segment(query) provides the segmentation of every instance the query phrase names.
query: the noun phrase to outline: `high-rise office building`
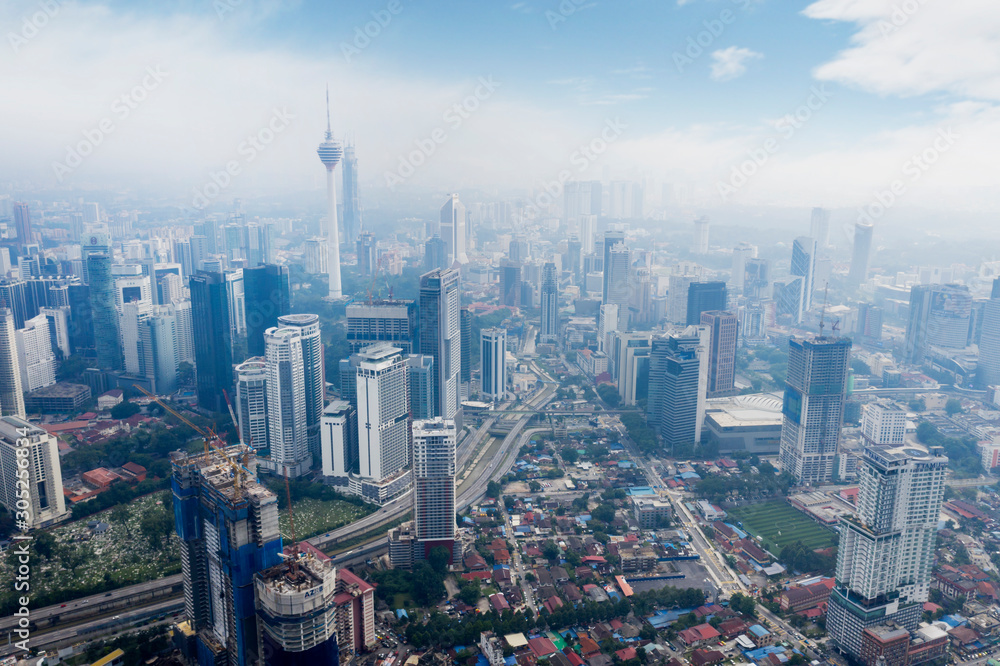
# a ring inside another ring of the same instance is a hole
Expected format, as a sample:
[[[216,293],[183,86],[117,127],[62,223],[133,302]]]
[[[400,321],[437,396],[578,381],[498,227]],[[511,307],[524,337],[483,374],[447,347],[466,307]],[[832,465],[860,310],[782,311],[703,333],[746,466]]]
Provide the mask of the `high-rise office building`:
[[[352,491],[375,501],[384,502],[409,486],[411,478],[408,470],[411,460],[407,368],[399,349],[383,342],[360,351],[356,378],[356,397],[358,409],[358,465],[360,480],[351,479]]]
[[[829,232],[830,210],[817,207],[812,209],[810,221],[810,237],[816,241],[817,247],[821,249],[829,246]]]
[[[457,429],[454,421],[436,418],[428,420],[415,420],[412,425],[413,451],[414,507],[413,511],[417,545],[422,551],[423,558],[427,558],[434,548],[443,547],[448,549],[452,561],[457,561],[462,557],[461,549],[455,549],[456,521],[456,476],[457,472],[456,445]]]
[[[996,278],[993,283],[991,297],[984,305],[979,345],[979,356],[975,380],[976,389],[985,389],[990,386],[1000,385],[1000,278]]]
[[[850,339],[835,337],[819,337],[811,339],[792,338],[789,342],[788,370],[785,385],[779,461],[783,470],[788,472],[798,481],[805,484],[829,483],[832,479],[834,460],[838,451],[845,404],[851,345]]]
[[[57,439],[45,430],[16,416],[6,414],[0,421],[0,502],[11,515],[23,512],[27,514],[21,532],[49,526],[68,517],[63,490],[60,459]],[[26,465],[19,464],[19,460],[27,460]]]
[[[815,287],[814,280],[815,276],[816,240],[810,237],[799,237],[793,242],[790,275],[794,277],[782,294],[786,306],[784,312],[792,315],[794,322],[799,323],[803,320],[804,314],[812,309],[812,297]]]
[[[874,226],[870,224],[859,221],[855,224],[852,260],[848,276],[848,284],[853,287],[859,286],[867,280],[870,263],[871,246],[872,246]]]
[[[619,319],[619,305],[615,304],[602,304],[599,311],[598,330],[597,335],[598,351],[605,352],[610,350],[609,336],[614,332],[621,330]]]
[[[23,328],[25,321],[33,317],[35,313],[31,307],[32,302],[29,296],[26,281],[21,279],[3,278],[0,282],[0,299],[5,307],[10,309],[13,317],[15,328]]]
[[[267,366],[267,396],[269,460],[261,463],[278,476],[297,477],[307,473],[312,464],[308,439],[305,372],[304,367],[302,331],[296,328],[275,328],[265,331],[265,355]]]
[[[701,324],[710,329],[710,340],[708,368],[707,398],[730,396],[735,393],[735,362],[738,339],[738,318],[734,313],[723,311],[706,311],[701,314]]]
[[[177,339],[177,357],[178,363],[185,363],[194,364],[196,358],[194,346],[194,326],[192,312],[192,305],[189,299],[172,302],[165,306],[173,315],[175,319],[175,328]]]
[[[307,239],[304,244],[304,270],[307,275],[319,275],[328,273],[328,258],[329,250],[324,238],[320,237]]]
[[[745,260],[745,267],[743,289],[743,293],[747,298],[757,300],[770,298],[770,278],[769,263],[766,259],[754,258],[750,258]]]
[[[247,343],[247,355],[252,356],[262,356],[264,352],[264,332],[269,328],[277,326],[279,317],[289,314],[290,308],[289,274],[287,266],[278,266],[271,263],[243,269],[243,287]]]
[[[687,308],[686,325],[700,325],[702,321],[701,316],[703,312],[725,310],[727,306],[727,292],[726,283],[722,281],[714,281],[710,282],[693,282],[688,285],[687,296]]]
[[[357,238],[361,232],[362,226],[362,215],[358,187],[358,166],[354,143],[350,142],[344,146],[343,164],[342,169],[343,174],[342,189],[344,199],[343,206],[343,218],[344,238],[346,242],[350,242]]]
[[[515,236],[510,242],[508,248],[508,257],[511,261],[523,263],[529,262],[531,257],[530,246],[526,238],[522,236]]]
[[[459,376],[461,367],[461,348],[459,274],[453,270],[433,270],[421,276],[419,309],[420,325],[420,353],[434,358],[435,375],[435,394],[436,416],[452,420],[458,411],[460,398]]]
[[[233,666],[251,666],[264,656],[259,653],[259,637],[255,598],[255,573],[280,564],[282,548],[277,497],[243,469],[253,472],[257,465],[251,448],[235,444],[221,451],[189,456],[179,452],[172,454],[172,484],[175,527],[180,540],[186,614],[196,637],[199,664],[229,664]]]
[[[733,250],[733,257],[731,275],[731,281],[733,288],[740,293],[744,293],[744,286],[746,279],[747,265],[747,261],[757,257],[758,248],[748,243],[742,242],[737,245]]]
[[[300,331],[303,362],[303,376],[306,405],[306,421],[308,449],[317,465],[320,459],[320,423],[325,401],[326,380],[325,375],[324,354],[319,317],[314,314],[288,314],[278,318],[278,328],[291,328]]]
[[[639,401],[648,397],[651,342],[649,333],[626,333],[616,332],[611,335],[612,345],[612,363],[618,389],[623,405],[634,406]]]
[[[430,271],[436,269],[444,269],[449,268],[448,253],[447,244],[439,234],[435,234],[425,242],[424,267],[425,271]]]
[[[14,202],[13,207],[14,226],[17,236],[17,243],[20,248],[33,242],[30,211],[28,204],[24,202]]]
[[[521,301],[522,267],[520,263],[515,261],[505,259],[500,261],[499,296],[499,303],[501,306],[520,307]]]
[[[695,220],[694,224],[695,228],[694,233],[694,244],[692,250],[695,255],[707,255],[709,251],[709,241],[710,223],[709,218],[705,216],[701,216]]]
[[[341,143],[335,139],[331,129],[329,110],[329,94],[327,90],[327,118],[328,124],[324,140],[316,150],[326,169],[327,175],[327,216],[326,235],[328,250],[329,286],[329,298],[340,299],[342,295],[340,256],[340,241],[336,195],[336,185],[334,179],[334,171],[343,154],[343,149]]]
[[[416,419],[430,419],[435,412],[434,397],[434,381],[435,375],[434,371],[433,358],[426,355],[412,354],[405,357],[411,418]]]
[[[123,366],[123,358],[120,340],[119,317],[115,301],[115,287],[112,275],[110,253],[95,253],[89,255],[87,259],[90,293],[90,306],[93,318],[97,363],[100,368],[110,370],[121,370]]]
[[[602,211],[603,187],[601,181],[567,181],[564,186],[563,199],[564,223],[568,226],[578,221],[581,225],[585,224],[584,220],[593,220],[596,225],[596,219]],[[590,240],[591,245],[589,251],[593,253],[593,234],[597,229],[591,229]],[[583,241],[586,247],[587,241],[582,234]]]
[[[376,239],[374,234],[366,231],[358,235],[355,242],[356,248],[358,272],[362,276],[372,276],[376,274],[378,261],[378,253]]]
[[[189,278],[190,285],[198,403],[204,409],[217,412],[226,411],[223,389],[232,394],[233,384],[233,366],[234,362],[230,316],[229,292],[223,273],[213,273],[199,272]]]
[[[184,281],[181,276],[172,273],[164,276],[159,282],[159,292],[161,296],[160,302],[164,304],[169,304],[185,299],[184,288]]]
[[[949,349],[964,349],[968,341],[971,320],[972,298],[966,286],[954,284],[932,284],[930,285],[916,285],[911,288],[909,313],[903,357],[906,362],[916,364],[921,363],[930,346],[934,346]]]
[[[595,250],[597,214],[590,214],[588,215],[581,215],[579,224],[580,226],[580,241],[582,245],[581,251],[584,256],[594,254]]]
[[[349,487],[349,474],[357,472],[358,452],[357,408],[349,402],[344,400],[333,400],[324,410],[321,422],[321,469],[324,482],[345,489]]]
[[[502,401],[506,390],[506,350],[507,330],[503,328],[491,328],[481,330],[481,388],[484,396],[495,401]]]
[[[563,264],[566,270],[572,274],[572,283],[582,287],[582,273],[583,263],[582,244],[577,236],[571,236],[567,242],[567,251],[565,255]]]
[[[880,342],[882,338],[883,320],[883,315],[882,308],[870,303],[863,302],[858,304],[858,316],[855,331],[857,337],[862,344],[874,344]]]
[[[540,340],[544,343],[559,344],[559,312],[558,308],[559,302],[558,281],[555,264],[547,261],[543,268],[542,282],[540,291],[541,305]]]
[[[623,308],[627,307],[628,303],[629,275],[631,262],[631,255],[629,249],[624,243],[624,233],[617,231],[607,231],[604,240],[603,281],[602,304],[614,303]]]
[[[472,335],[473,313],[467,306],[460,308],[460,340],[461,348],[460,361],[461,365],[460,374],[461,399],[464,400],[468,398],[471,390],[472,374],[472,358],[473,344]]]
[[[649,425],[656,429],[664,445],[669,448],[699,443],[704,420],[708,367],[708,349],[710,342],[710,330],[705,326],[691,326],[663,336],[654,336],[651,342],[647,418]]]
[[[56,383],[56,358],[51,341],[48,320],[43,314],[25,321],[25,327],[15,332],[19,370],[21,374],[21,389],[27,393]]]
[[[261,666],[289,666],[293,664],[324,664],[339,666],[336,614],[337,610],[337,571],[332,561],[321,553],[317,554],[295,550],[287,561],[255,574],[255,596],[262,658],[259,662]]]
[[[152,307],[149,303],[141,301],[129,301],[121,307],[119,320],[124,369],[126,373],[136,376],[141,375],[140,362],[139,339],[141,325],[150,314]]]
[[[896,403],[887,400],[867,403],[862,408],[863,415],[861,428],[862,434],[867,444],[875,446],[898,446],[904,444],[906,429],[906,411]]]
[[[465,206],[461,203],[457,194],[451,194],[441,209],[440,216],[440,235],[445,242],[448,267],[453,266],[456,262],[463,265],[468,263],[467,247],[466,210]]]
[[[265,357],[253,357],[235,367],[236,383],[236,409],[241,441],[265,455],[268,453],[268,414],[267,407],[268,393],[267,388],[268,366]]]
[[[139,374],[149,380],[153,394],[170,395],[177,389],[177,374],[178,364],[176,319],[170,306],[157,306],[140,322],[139,333],[139,359],[140,363]]]
[[[944,494],[948,460],[938,448],[925,453],[915,448],[866,447],[859,463],[857,514],[840,518],[840,535],[834,586],[828,603],[827,632],[838,649],[860,658],[863,632],[866,628],[892,621],[910,633],[916,630],[923,612],[923,604],[928,600],[939,516]]]
[[[418,336],[418,316],[416,302],[411,300],[374,300],[370,302],[353,302],[346,307],[347,325],[347,339],[353,354],[377,342],[387,342],[401,349],[405,355],[415,352]]]
[[[66,359],[72,354],[72,348],[70,340],[71,309],[69,305],[57,306],[40,308],[40,315],[46,317],[53,349],[59,358]]]

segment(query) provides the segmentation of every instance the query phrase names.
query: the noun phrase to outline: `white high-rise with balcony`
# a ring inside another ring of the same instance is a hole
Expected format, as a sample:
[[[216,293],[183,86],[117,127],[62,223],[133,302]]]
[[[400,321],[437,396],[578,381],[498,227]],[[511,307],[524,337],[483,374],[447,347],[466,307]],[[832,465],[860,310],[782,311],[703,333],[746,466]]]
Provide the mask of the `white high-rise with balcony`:
[[[48,321],[45,315],[41,314],[25,321],[25,327],[15,332],[22,391],[29,392],[56,383],[56,357],[52,347]]]
[[[436,418],[414,421],[412,426],[413,442],[414,516],[417,540],[423,542],[454,541],[456,528],[455,516],[456,510],[455,488],[456,476],[456,426],[454,421]]]
[[[267,368],[267,407],[269,431],[270,460],[260,463],[280,476],[287,474],[290,478],[300,476],[309,470],[312,462],[308,447],[305,380],[304,375],[301,331],[294,328],[272,328],[265,330],[265,349]]]
[[[906,430],[906,412],[898,405],[890,401],[872,402],[864,405],[862,423],[862,434],[868,444],[882,446],[898,445],[903,444]]]
[[[16,511],[27,512],[25,531],[50,525],[67,517],[62,483],[60,460],[56,438],[44,430],[18,417],[4,416],[0,421],[0,501],[12,514]],[[24,499],[25,489],[27,493],[27,509],[19,507],[18,502]],[[17,464],[19,459],[28,459],[27,467]],[[22,470],[27,472],[27,478],[22,477]],[[17,519],[25,517],[18,514]]]

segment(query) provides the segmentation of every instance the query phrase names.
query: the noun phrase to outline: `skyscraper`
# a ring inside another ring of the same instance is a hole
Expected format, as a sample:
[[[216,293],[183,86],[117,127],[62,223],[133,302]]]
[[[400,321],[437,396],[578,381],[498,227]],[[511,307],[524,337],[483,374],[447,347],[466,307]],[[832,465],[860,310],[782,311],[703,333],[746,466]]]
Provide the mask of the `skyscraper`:
[[[506,348],[507,330],[503,328],[491,328],[481,330],[481,386],[483,395],[495,401],[503,400],[506,388]]]
[[[410,480],[408,469],[411,461],[408,388],[406,366],[399,349],[384,343],[379,343],[361,351],[356,378],[356,390],[358,410],[359,456],[359,482],[352,481],[353,491],[375,501],[383,502],[409,486]]]
[[[447,244],[440,235],[436,234],[427,240],[425,244],[424,268],[427,272],[436,269],[445,269],[449,267]]]
[[[520,262],[504,259],[500,263],[499,298],[499,304],[502,306],[519,307],[521,304],[521,289],[522,267]]]
[[[229,292],[223,273],[208,273],[199,271],[189,279],[191,297],[198,403],[202,408],[217,412],[226,411],[223,389],[232,394],[233,384],[233,353],[230,314]]]
[[[787,377],[785,385],[779,461],[782,468],[803,484],[817,484],[828,483],[832,480],[834,459],[837,454],[843,418],[850,359],[851,339],[835,337],[818,337],[811,339],[792,338],[789,342],[789,355]]]
[[[321,468],[324,482],[345,489],[349,486],[349,476],[357,470],[358,454],[357,410],[350,402],[342,400],[334,400],[324,410],[321,423]]]
[[[701,316],[703,312],[725,310],[727,305],[727,294],[726,283],[722,281],[715,281],[711,282],[693,282],[689,284],[687,292],[687,310],[686,325],[700,325],[702,321]]]
[[[3,278],[0,282],[0,299],[5,307],[10,309],[13,317],[15,328],[23,328],[25,321],[35,316],[28,290],[26,281],[21,279]]]
[[[585,224],[584,220],[592,220],[596,222],[596,217],[602,213],[603,187],[601,181],[568,181],[565,185],[563,194],[564,198],[564,223],[568,226],[579,220],[581,226]],[[593,252],[593,232],[597,229],[591,229],[589,252]],[[587,240],[583,240],[586,247]]]
[[[904,444],[906,428],[906,411],[896,403],[890,401],[866,402],[863,407],[862,428],[862,434],[867,444],[875,446],[896,446]]]
[[[31,218],[28,204],[24,202],[15,202],[13,205],[14,224],[17,236],[17,244],[21,247],[32,243],[33,239],[31,225]]]
[[[577,236],[571,236],[567,242],[567,251],[565,255],[564,264],[565,268],[573,275],[573,283],[582,287],[582,269],[583,265],[582,244]]]
[[[848,284],[856,288],[866,281],[869,269],[874,227],[870,224],[859,221],[855,224],[853,251],[851,264],[848,276]]]
[[[25,523],[20,532],[49,526],[68,517],[63,490],[60,459],[57,439],[45,430],[16,416],[6,415],[0,419],[0,503],[13,515],[15,511],[28,513]],[[20,460],[26,460],[26,465],[18,464]]]
[[[329,101],[329,92],[327,89],[327,118],[328,124],[324,140],[318,148],[317,152],[327,171],[327,199],[328,213],[326,234],[328,246],[329,289],[329,297],[333,299],[340,299],[342,295],[340,260],[340,241],[337,215],[336,186],[334,179],[334,171],[342,156],[343,150],[340,142],[334,139],[330,124]]]
[[[435,418],[428,420],[417,420],[413,422],[412,431],[413,437],[414,519],[417,543],[424,558],[428,557],[433,549],[439,547],[447,547],[453,562],[461,558],[461,548],[456,552],[455,543],[456,521],[456,475],[457,471],[456,450],[456,426],[454,421]]]
[[[43,387],[53,385],[56,381],[56,357],[52,346],[47,318],[42,314],[25,322],[25,327],[15,332],[18,356],[18,364],[21,375],[21,389],[27,393]]]
[[[456,262],[463,265],[468,263],[467,248],[466,207],[461,203],[457,194],[451,194],[441,209],[440,218],[440,234],[445,243],[448,263],[449,267],[453,266]]]
[[[305,240],[304,248],[304,270],[306,274],[313,275],[328,274],[328,262],[329,248],[324,238],[318,237]]]
[[[460,398],[459,377],[461,366],[461,350],[459,274],[453,270],[434,270],[422,275],[420,281],[420,354],[432,356],[436,373],[435,386],[436,416],[451,420],[458,411]]]
[[[139,331],[139,347],[140,375],[148,379],[153,393],[165,395],[172,394],[177,388],[177,373],[178,363],[176,319],[170,306],[155,306],[149,314],[141,321]]]
[[[21,365],[17,351],[17,339],[14,332],[14,315],[9,308],[0,307],[0,414],[7,416],[18,416],[24,419],[24,390],[21,384]]]
[[[837,648],[860,659],[863,630],[893,621],[908,632],[916,630],[928,598],[939,516],[944,494],[948,460],[938,447],[926,453],[914,448],[867,447],[859,464],[857,514],[841,518],[835,582],[828,604],[827,631]]]
[[[669,447],[690,445],[700,443],[705,409],[705,398],[707,386],[708,350],[710,333],[707,327],[692,326],[663,336],[654,336],[651,342],[647,418],[649,424],[657,430],[664,445]]]
[[[737,245],[733,250],[733,257],[731,275],[731,281],[733,288],[740,293],[744,293],[744,286],[746,278],[746,273],[747,261],[757,257],[758,247],[744,242]]]
[[[303,365],[303,349],[302,332],[296,328],[274,328],[265,331],[267,374],[267,396],[268,430],[270,454],[269,460],[261,463],[279,476],[297,477],[307,473],[312,463],[309,447],[307,423],[305,373]]]
[[[541,305],[540,340],[545,343],[559,344],[559,312],[558,307],[559,303],[558,282],[555,264],[547,261],[543,268],[541,291]]]
[[[420,354],[412,354],[405,357],[409,398],[410,402],[410,414],[413,419],[428,419],[432,417],[435,411],[433,382],[435,377],[433,361],[432,357]],[[465,348],[463,344],[463,353]]]
[[[856,333],[862,344],[870,344],[879,342],[882,338],[883,320],[883,312],[881,308],[870,303],[858,303],[858,315],[856,327]]]
[[[115,302],[115,287],[111,269],[110,249],[105,253],[93,253],[88,256],[87,261],[90,284],[90,305],[93,317],[96,352],[98,366],[103,369],[114,370],[121,370],[123,366],[122,348],[120,344],[119,317]]]
[[[247,344],[247,355],[252,356],[262,356],[264,352],[264,332],[269,328],[277,326],[278,317],[289,314],[290,308],[289,275],[287,267],[270,264],[265,264],[243,269],[243,286],[245,309]]]
[[[829,244],[829,232],[830,210],[817,207],[812,209],[810,221],[810,237],[816,241],[818,248],[826,248]]]
[[[375,235],[367,231],[359,234],[356,239],[356,248],[358,272],[362,276],[372,276],[376,273],[378,258],[378,253]]]
[[[580,220],[580,239],[582,246],[581,250],[583,255],[589,255],[594,253],[595,249],[597,214],[590,214],[588,215],[581,215]]]
[[[418,331],[418,318],[416,302],[411,300],[385,300],[381,299],[368,302],[356,301],[346,306],[347,326],[346,336],[353,354],[377,342],[388,342],[397,347],[405,354],[413,353],[417,347]]]
[[[916,285],[911,288],[909,312],[903,357],[905,362],[916,364],[921,363],[930,346],[934,346],[949,349],[963,349],[967,346],[972,305],[972,298],[966,286],[954,284],[932,284],[930,285]]]
[[[473,343],[472,336],[473,312],[467,307],[460,307],[460,340],[461,348],[460,361],[461,367],[460,372],[461,400],[467,399],[471,391],[472,371],[472,357]]]
[[[634,406],[639,400],[647,399],[649,384],[649,372],[651,348],[650,334],[642,332],[630,333],[615,332],[611,337],[613,368],[618,389],[623,405]]]
[[[263,656],[258,653],[258,622],[256,613],[254,575],[281,562],[282,545],[277,497],[250,474],[240,473],[234,479],[234,469],[256,470],[252,449],[236,444],[218,452],[188,456],[180,452],[172,454],[172,482],[175,528],[180,539],[186,614],[196,635],[199,664],[229,664],[233,666],[250,666]]]
[[[354,145],[351,141],[344,146],[343,167],[343,221],[345,241],[349,243],[356,239],[361,232],[362,226],[361,208],[358,190],[357,160]]]
[[[790,275],[801,277],[797,313],[793,313],[796,322],[801,322],[803,317],[804,313],[812,309],[812,296],[816,287],[814,283],[815,275],[815,265],[817,244],[815,240],[809,237],[798,237],[793,243]]]
[[[982,320],[982,328],[979,345],[979,357],[975,381],[976,388],[985,389],[990,386],[1000,384],[1000,277],[994,280],[990,299],[985,303]]]
[[[72,353],[72,347],[70,343],[70,331],[71,311],[68,305],[61,306],[45,307],[40,308],[40,314],[46,317],[53,348],[61,359],[67,359]]]
[[[241,442],[250,446],[263,455],[268,455],[268,417],[267,406],[268,394],[267,387],[268,367],[265,357],[254,357],[235,367],[236,381],[236,409],[239,427]]]
[[[692,250],[695,255],[707,255],[709,251],[709,237],[710,223],[709,218],[705,216],[701,216],[695,220],[694,243]]]
[[[314,314],[289,314],[278,318],[278,327],[295,329],[300,332],[303,361],[303,376],[306,406],[306,421],[308,449],[316,464],[320,459],[320,423],[325,402],[325,391],[326,387],[324,349],[322,342],[319,317]]]
[[[712,398],[732,395],[736,392],[734,384],[735,378],[735,361],[738,338],[738,320],[736,315],[730,312],[716,310],[703,312],[700,323],[710,329],[710,346],[709,351],[707,397]]]
[[[607,231],[605,234],[603,252],[603,280],[602,303],[613,303],[623,307],[627,307],[628,301],[628,277],[630,265],[630,253],[624,242],[624,233],[619,231]]]
[[[743,287],[743,294],[748,298],[757,300],[762,299],[770,298],[770,278],[769,263],[766,259],[754,258],[748,258],[745,262],[745,267]]]

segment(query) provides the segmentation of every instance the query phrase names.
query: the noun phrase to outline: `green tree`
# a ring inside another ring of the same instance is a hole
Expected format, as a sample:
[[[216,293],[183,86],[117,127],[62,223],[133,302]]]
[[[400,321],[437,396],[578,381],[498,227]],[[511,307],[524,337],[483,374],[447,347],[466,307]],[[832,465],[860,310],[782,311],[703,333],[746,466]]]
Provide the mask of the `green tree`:
[[[551,539],[546,541],[542,549],[543,556],[549,560],[554,560],[558,559],[560,552],[558,545]]]
[[[177,381],[182,386],[194,386],[195,376],[194,367],[190,362],[184,361],[178,364],[177,373]]]
[[[166,509],[161,506],[151,511],[147,511],[140,521],[140,529],[153,548],[159,548],[163,539],[167,537],[173,532],[174,526],[173,518]]]
[[[616,388],[610,384],[602,384],[597,387],[597,392],[601,399],[609,406],[614,408],[619,406],[621,402],[621,397]]]
[[[486,496],[490,498],[496,499],[500,498],[502,492],[502,488],[501,484],[496,481],[492,480],[487,483]]]
[[[952,398],[946,401],[945,410],[948,416],[952,416],[962,412],[963,410],[962,406],[961,401],[955,398]]]
[[[532,493],[536,493],[541,491],[542,487],[540,483],[536,480],[531,480],[529,483],[529,489]]]
[[[451,558],[450,552],[443,545],[432,549],[428,557],[428,561],[435,572],[443,577],[447,572],[447,567]]]
[[[121,420],[126,419],[140,412],[140,407],[134,403],[126,400],[111,408],[110,413],[112,418]]]

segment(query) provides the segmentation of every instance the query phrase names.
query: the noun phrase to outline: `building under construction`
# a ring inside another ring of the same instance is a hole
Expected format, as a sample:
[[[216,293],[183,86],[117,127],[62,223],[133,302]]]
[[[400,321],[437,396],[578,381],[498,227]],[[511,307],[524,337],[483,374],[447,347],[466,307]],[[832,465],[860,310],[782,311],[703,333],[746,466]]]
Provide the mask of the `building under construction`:
[[[276,495],[255,480],[256,462],[252,449],[244,445],[235,445],[191,456],[178,451],[172,455],[172,484],[176,530],[181,540],[186,613],[197,636],[197,661],[202,666],[247,666],[258,663],[258,632],[255,601],[254,575],[281,563],[282,540],[279,530],[279,513]]]

